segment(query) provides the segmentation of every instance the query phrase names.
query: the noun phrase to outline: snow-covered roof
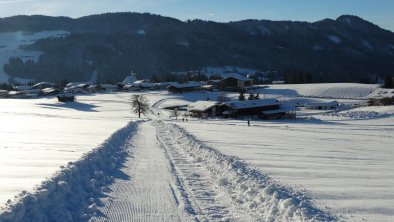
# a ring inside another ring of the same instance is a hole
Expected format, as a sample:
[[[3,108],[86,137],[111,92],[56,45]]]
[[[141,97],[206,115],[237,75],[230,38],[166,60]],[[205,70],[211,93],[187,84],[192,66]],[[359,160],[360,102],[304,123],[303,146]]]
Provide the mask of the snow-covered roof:
[[[230,78],[234,78],[241,81],[252,81],[252,79],[250,78],[245,77],[237,73],[226,73],[224,74],[223,75],[223,80]]]
[[[91,85],[93,83],[89,82],[72,82],[70,83],[69,83],[65,86],[70,87],[75,87],[73,86],[83,87],[87,85]]]
[[[198,111],[203,112],[217,105],[219,103],[215,101],[196,101],[196,102],[189,104],[187,108],[190,111]]]
[[[382,89],[378,89],[373,92],[373,93],[368,96],[370,98],[380,99],[385,98],[394,98],[394,89],[386,89],[380,88]]]
[[[234,109],[239,109],[252,108],[265,106],[278,105],[281,103],[275,99],[258,99],[256,100],[251,100],[239,101],[235,101],[227,103],[226,104],[230,106]]]
[[[51,86],[56,86],[56,84],[48,82],[41,82],[39,83],[38,83],[32,86],[31,88],[37,88]]]
[[[42,89],[42,92],[47,93],[51,93],[59,90],[52,88],[49,87],[47,88]]]
[[[15,89],[19,91],[28,90],[32,87],[28,86],[14,86],[14,90]]]
[[[149,81],[145,79],[143,80],[137,80],[132,83],[134,84],[140,84],[149,82]]]

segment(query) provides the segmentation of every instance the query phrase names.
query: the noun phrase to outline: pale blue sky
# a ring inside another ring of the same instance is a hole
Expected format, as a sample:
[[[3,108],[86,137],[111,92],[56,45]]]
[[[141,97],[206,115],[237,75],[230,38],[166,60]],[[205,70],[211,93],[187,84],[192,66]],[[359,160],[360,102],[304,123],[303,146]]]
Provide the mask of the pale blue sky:
[[[198,18],[203,20],[224,21],[233,21],[251,18],[258,19],[281,20],[316,21],[326,18],[330,18],[334,19],[340,15],[347,14],[357,15],[378,25],[386,29],[394,31],[394,0],[94,0],[0,0],[0,17],[4,17],[21,14],[40,14],[56,16],[60,15],[65,16],[75,17],[106,12],[132,11],[133,12],[148,12],[176,18],[182,20]]]

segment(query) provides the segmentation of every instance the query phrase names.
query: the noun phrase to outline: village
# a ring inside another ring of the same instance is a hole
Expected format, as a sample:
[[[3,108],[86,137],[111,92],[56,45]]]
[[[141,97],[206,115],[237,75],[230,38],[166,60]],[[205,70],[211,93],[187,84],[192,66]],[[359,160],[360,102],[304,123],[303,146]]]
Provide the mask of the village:
[[[257,201],[260,207],[251,208],[257,219],[261,216],[260,209],[268,209],[288,200],[289,195],[307,202],[310,216],[316,218],[314,205],[306,200],[304,192],[294,194],[291,186],[282,187],[281,182],[269,179],[267,189],[260,189],[257,181],[267,181],[267,176],[260,172],[267,172],[287,184],[301,184],[313,193],[326,210],[323,214],[317,214],[323,222],[335,217],[349,217],[348,215],[331,213],[346,209],[358,218],[374,218],[381,217],[385,220],[391,216],[380,213],[362,214],[375,198],[380,198],[378,193],[367,193],[365,197],[357,197],[358,190],[369,188],[363,176],[358,176],[361,167],[366,177],[378,178],[379,191],[391,196],[392,186],[384,181],[392,168],[391,154],[394,89],[384,88],[379,84],[339,83],[286,84],[282,81],[275,81],[269,84],[255,83],[249,74],[227,72],[218,79],[203,81],[165,82],[153,82],[146,79],[138,80],[136,73],[132,72],[119,84],[95,84],[87,82],[72,82],[60,87],[53,83],[43,82],[29,86],[16,86],[13,90],[2,91],[0,118],[4,124],[0,132],[2,136],[2,146],[15,148],[16,152],[9,153],[7,159],[0,159],[0,166],[9,169],[0,174],[6,181],[0,191],[0,201],[7,202],[6,208],[15,211],[21,203],[35,215],[25,214],[33,219],[52,210],[64,211],[62,204],[34,211],[36,205],[23,200],[7,201],[14,194],[23,189],[30,190],[25,196],[38,195],[31,187],[51,176],[60,166],[64,169],[75,166],[70,161],[81,161],[75,164],[89,164],[89,172],[82,167],[75,171],[76,176],[68,176],[62,172],[49,181],[57,181],[56,190],[50,195],[59,197],[40,200],[45,204],[60,199],[73,202],[81,198],[91,198],[91,192],[79,191],[87,195],[70,195],[62,184],[74,184],[72,190],[84,189],[80,181],[95,181],[103,162],[118,165],[113,170],[105,171],[103,178],[116,177],[118,170],[123,168],[122,156],[129,152],[141,152],[152,163],[157,165],[157,170],[141,170],[145,182],[140,186],[157,193],[137,202],[143,206],[150,197],[156,204],[162,206],[161,200],[172,201],[157,186],[163,186],[164,190],[176,192],[174,201],[182,198],[184,192],[196,199],[202,208],[209,209],[212,198],[218,195],[226,195],[234,200],[242,199],[237,205],[248,207]],[[93,195],[94,201],[79,208],[94,208],[89,217],[95,217],[107,207],[101,204],[109,200],[100,195],[113,195],[101,182],[94,186],[98,196]],[[30,181],[30,171],[17,171],[20,166],[35,166],[36,161],[51,170],[38,172],[35,183]],[[140,116],[133,110],[132,99],[136,96],[143,96],[148,104],[147,112]],[[167,185],[167,179],[160,177],[167,174],[167,161],[173,161],[174,167],[170,174],[188,183],[183,187],[170,180],[173,185]],[[249,194],[255,189],[258,197],[267,195],[279,202],[271,205]],[[108,138],[103,146],[107,153],[91,149],[104,138]],[[126,141],[129,151],[120,150],[119,141]],[[393,208],[390,202],[382,202],[379,206],[389,210]],[[345,193],[356,198],[349,205]],[[220,217],[226,217],[227,211],[218,210]],[[21,187],[6,186],[21,181]],[[34,145],[38,139],[45,141],[41,146]],[[223,158],[230,161],[228,166],[222,166]],[[222,203],[231,208],[234,201]],[[152,178],[157,178],[157,184],[151,184]],[[288,215],[279,211],[274,216]],[[89,152],[98,156],[90,159]],[[47,189],[46,184],[36,192]],[[132,158],[129,164],[139,163]],[[336,201],[325,197],[333,195]],[[8,158],[17,164],[9,164]],[[97,179],[101,181],[111,181],[111,179]],[[379,146],[379,153],[374,149]],[[337,187],[339,180],[342,187]],[[247,219],[240,221],[255,221]]]
[[[169,105],[163,108],[170,112],[169,116],[177,117],[182,115],[183,119],[188,116],[202,119],[222,117],[222,118],[271,119],[297,119],[297,110],[305,114],[305,110],[315,110],[325,113],[337,112],[357,107],[366,106],[384,106],[394,104],[394,90],[381,88],[377,85],[373,85],[368,95],[360,99],[345,101],[338,101],[338,99],[353,99],[340,97],[331,99],[328,97],[321,99],[316,99],[320,95],[297,95],[290,99],[284,99],[283,95],[273,95],[270,91],[270,86],[279,86],[283,89],[290,85],[285,85],[283,81],[273,81],[271,85],[254,85],[251,75],[243,75],[239,73],[226,73],[219,79],[204,81],[187,81],[183,83],[173,82],[152,82],[147,79],[141,80],[137,80],[137,76],[133,69],[131,74],[126,77],[123,82],[115,84],[95,84],[87,82],[77,82],[67,83],[64,87],[60,87],[56,84],[47,82],[38,83],[31,86],[16,86],[10,91],[4,90],[0,90],[0,98],[21,99],[30,99],[42,97],[57,97],[59,102],[70,102],[75,101],[78,95],[82,95],[98,93],[130,92],[141,93],[146,93],[152,91],[166,91],[171,94],[177,95],[189,93],[213,92],[218,96],[215,98],[208,98],[204,100],[189,101],[180,105]],[[306,86],[315,84],[300,84]],[[310,97],[315,99],[305,99]],[[363,84],[358,84],[362,87]]]

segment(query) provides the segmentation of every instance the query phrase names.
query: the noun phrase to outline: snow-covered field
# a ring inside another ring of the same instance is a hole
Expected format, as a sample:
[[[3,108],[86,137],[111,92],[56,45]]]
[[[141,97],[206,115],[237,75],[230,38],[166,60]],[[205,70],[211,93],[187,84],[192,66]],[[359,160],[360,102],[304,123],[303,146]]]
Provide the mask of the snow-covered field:
[[[130,93],[115,93],[77,96],[78,101],[74,103],[58,103],[55,98],[48,98],[29,100],[0,100],[0,206],[4,207],[7,201],[18,195],[16,202],[10,201],[6,208],[0,208],[0,221],[38,221],[48,216],[56,216],[64,221],[92,219],[98,221],[138,220],[159,221],[167,220],[174,221],[323,221],[335,219],[351,221],[394,221],[394,166],[392,145],[394,141],[394,107],[363,107],[335,113],[306,113],[310,117],[303,120],[253,121],[249,128],[244,120],[219,119],[203,120],[191,119],[187,122],[170,118],[170,112],[161,109],[175,105],[182,105],[198,100],[215,99],[220,93],[197,93],[171,94],[160,92],[144,92],[153,106],[148,118],[141,122],[130,111],[129,101]],[[337,97],[359,99],[367,97],[366,88],[376,86],[366,86],[361,90],[355,84],[353,93],[338,93]],[[296,93],[304,92],[306,97],[308,88],[304,84]],[[274,94],[285,89],[275,88]],[[310,85],[309,93],[316,90]],[[57,170],[61,171],[48,180]],[[336,84],[332,88],[342,88]]]
[[[76,103],[59,103],[56,98],[47,98],[31,100],[0,100],[0,139],[0,205],[4,205],[7,200],[23,190],[31,191],[34,185],[38,184],[46,178],[51,176],[61,166],[65,166],[68,162],[77,160],[85,153],[93,149],[118,129],[125,125],[133,116],[128,109],[127,98],[122,98],[112,94],[106,95],[80,96]]]
[[[369,95],[373,93],[380,85],[374,84],[368,84],[346,83],[323,83],[321,84],[289,84],[269,85],[267,88],[260,90],[260,93],[267,94],[271,96],[284,97],[309,97],[331,99],[365,99]]]

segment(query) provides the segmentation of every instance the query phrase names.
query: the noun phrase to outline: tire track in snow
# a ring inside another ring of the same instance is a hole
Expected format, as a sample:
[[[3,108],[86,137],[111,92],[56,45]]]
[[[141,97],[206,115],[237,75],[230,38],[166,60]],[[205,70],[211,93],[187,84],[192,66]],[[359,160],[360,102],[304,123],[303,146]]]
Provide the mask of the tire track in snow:
[[[128,159],[122,171],[132,178],[128,180],[117,180],[110,188],[112,191],[108,194],[108,198],[101,200],[105,205],[99,209],[104,214],[91,220],[95,221],[139,221],[143,222],[148,221],[169,221],[173,222],[180,221],[187,221],[191,220],[178,206],[178,201],[174,195],[174,190],[171,184],[173,178],[168,167],[168,161],[165,156],[164,151],[157,142],[154,128],[148,121],[139,126],[137,134],[130,145],[130,149],[134,150],[133,157]]]
[[[197,221],[255,221],[255,218],[241,211],[232,205],[231,199],[224,194],[217,186],[208,169],[203,164],[199,158],[195,158],[189,155],[178,143],[175,137],[167,131],[161,129],[159,124],[155,123],[154,125],[158,126],[157,131],[158,138],[166,152],[173,170],[172,171],[179,181],[178,189],[182,190],[183,195],[190,204],[186,206],[186,210],[195,215]]]
[[[174,166],[176,172],[184,185],[185,189],[191,199],[200,207],[202,212],[196,211],[196,216],[200,219],[204,219],[204,213],[208,221],[228,220],[229,221],[237,220],[244,221],[332,221],[341,220],[341,215],[334,215],[328,211],[324,211],[315,206],[312,199],[308,194],[297,191],[273,181],[270,177],[256,170],[251,168],[245,163],[235,157],[225,155],[215,149],[203,144],[179,127],[173,124],[164,123],[156,121],[157,132]],[[199,178],[200,182],[194,183],[193,171],[198,173],[194,176]],[[216,203],[209,198],[215,196]],[[204,198],[209,201],[204,202]],[[199,167],[204,170],[198,170]]]

